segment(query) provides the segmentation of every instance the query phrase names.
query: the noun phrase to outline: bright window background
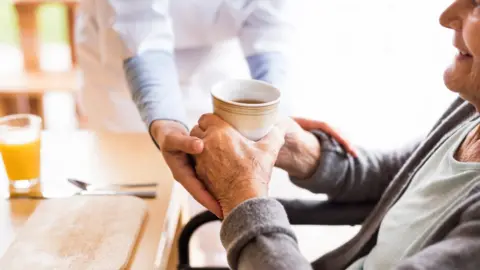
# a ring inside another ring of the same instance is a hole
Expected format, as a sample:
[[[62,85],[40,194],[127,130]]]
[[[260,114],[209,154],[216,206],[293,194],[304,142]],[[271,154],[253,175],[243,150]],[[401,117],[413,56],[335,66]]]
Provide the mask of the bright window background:
[[[339,128],[355,143],[370,147],[394,147],[426,132],[455,96],[443,86],[443,71],[453,58],[452,32],[439,26],[439,16],[452,0],[423,1],[411,0],[368,0],[318,1],[308,0],[308,8],[301,17],[296,63],[295,111],[299,114],[325,120]]]
[[[339,129],[354,143],[369,147],[394,147],[425,133],[442,111],[455,96],[443,86],[442,75],[443,71],[453,57],[452,33],[439,25],[438,17],[451,0],[422,1],[410,0],[363,0],[324,1],[302,0],[305,6],[299,19],[299,34],[296,40],[294,71],[294,114],[327,121]],[[68,67],[68,50],[64,45],[66,41],[65,9],[54,3],[41,8],[38,18],[42,43],[42,65],[44,69],[56,70]],[[22,54],[17,50],[18,38],[16,16],[9,0],[0,0],[0,72],[9,72],[21,69]]]

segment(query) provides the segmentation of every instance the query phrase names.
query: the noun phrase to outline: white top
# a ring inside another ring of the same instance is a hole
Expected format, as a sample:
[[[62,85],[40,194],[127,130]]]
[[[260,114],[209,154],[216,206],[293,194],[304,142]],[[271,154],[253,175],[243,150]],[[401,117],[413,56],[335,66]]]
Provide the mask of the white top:
[[[101,34],[99,42],[102,47],[102,56],[115,54],[124,59],[151,49],[160,50],[171,52],[175,49],[206,47],[218,42],[238,37],[245,54],[250,55],[261,52],[284,51],[288,45],[289,32],[293,30],[293,22],[297,8],[301,1],[277,0],[145,0],[129,1],[125,0],[81,0],[79,12],[84,18],[93,17],[99,19],[96,26]]]
[[[211,111],[209,91],[213,83],[230,78],[248,78],[250,74],[245,61],[245,57],[262,53],[278,52],[287,56],[290,52],[295,18],[299,18],[297,12],[304,1],[276,0],[82,0],[79,4],[76,27],[76,42],[79,66],[81,67],[81,88],[80,99],[84,112],[87,116],[89,128],[94,129],[117,131],[145,131],[146,129],[128,90],[124,69],[124,60],[148,51],[163,52],[174,55],[175,64],[179,77],[182,95],[191,122],[196,123],[200,114]],[[174,70],[168,70],[164,63],[157,63],[164,68],[157,78],[162,79],[160,84],[164,84],[165,77],[171,77]],[[177,91],[175,86],[168,91]],[[159,110],[165,108],[159,105]]]

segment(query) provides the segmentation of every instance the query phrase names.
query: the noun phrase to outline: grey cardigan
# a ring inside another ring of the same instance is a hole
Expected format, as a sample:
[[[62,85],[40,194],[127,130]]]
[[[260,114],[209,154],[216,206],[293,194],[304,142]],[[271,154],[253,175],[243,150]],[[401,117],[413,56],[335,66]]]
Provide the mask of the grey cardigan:
[[[347,154],[336,141],[320,132],[315,132],[322,145],[321,163],[311,179],[303,180],[291,179],[295,184],[313,192],[328,194],[329,200],[343,202],[378,202],[370,215],[365,221],[358,234],[342,246],[326,254],[311,264],[299,252],[296,240],[282,205],[272,198],[262,198],[249,200],[236,207],[223,222],[221,232],[221,240],[227,250],[229,266],[233,269],[310,269],[335,270],[344,269],[356,260],[369,252],[383,217],[403,193],[416,172],[447,136],[446,135],[465,121],[470,121],[479,115],[473,106],[458,98],[448,109],[423,141],[388,153],[373,153],[360,149],[357,159]],[[449,269],[480,270],[480,184],[468,193],[468,197],[455,207],[455,211],[432,235],[420,252],[400,262],[395,269],[444,270]]]

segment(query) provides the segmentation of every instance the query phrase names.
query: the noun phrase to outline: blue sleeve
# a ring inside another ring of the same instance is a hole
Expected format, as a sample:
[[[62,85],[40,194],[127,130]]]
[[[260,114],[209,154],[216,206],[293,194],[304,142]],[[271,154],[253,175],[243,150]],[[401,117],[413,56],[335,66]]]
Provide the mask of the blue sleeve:
[[[179,122],[186,126],[186,113],[182,101],[182,95],[180,89],[176,67],[173,57],[170,53],[158,51],[150,51],[139,55],[135,56],[124,61],[124,67],[128,84],[134,101],[141,115],[143,120],[148,127],[156,120],[171,120]]]
[[[284,114],[290,115],[291,111],[292,100],[290,97],[290,91],[288,85],[287,77],[289,64],[285,55],[279,52],[268,52],[260,53],[246,57],[252,79],[259,80],[270,83],[281,90],[282,95],[281,104],[281,109]]]

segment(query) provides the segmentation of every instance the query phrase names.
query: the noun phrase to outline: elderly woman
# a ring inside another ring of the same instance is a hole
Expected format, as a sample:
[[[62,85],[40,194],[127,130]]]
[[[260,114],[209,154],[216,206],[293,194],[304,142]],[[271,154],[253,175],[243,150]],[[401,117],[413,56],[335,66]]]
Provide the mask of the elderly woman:
[[[342,149],[335,139],[318,130],[309,130],[315,122],[303,120],[286,122],[274,128],[271,133],[258,142],[248,141],[230,126],[214,115],[204,115],[191,133],[204,140],[205,150],[197,156],[197,172],[221,205],[224,218],[221,233],[222,242],[227,250],[230,267],[236,269],[311,269],[312,265],[302,256],[282,205],[266,195],[273,165],[286,170],[294,183],[313,192],[327,194],[330,200],[341,202],[379,202],[356,237],[344,245],[322,257],[313,264],[314,269],[430,269],[434,270],[451,269],[480,270],[480,119],[479,115],[480,105],[480,0],[455,0],[441,15],[440,23],[454,31],[454,45],[459,51],[451,67],[446,70],[444,77],[446,86],[460,96],[441,117],[427,137],[422,141],[390,153],[375,153],[358,149],[356,158]],[[375,240],[372,248],[371,239]]]

